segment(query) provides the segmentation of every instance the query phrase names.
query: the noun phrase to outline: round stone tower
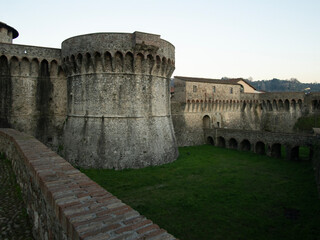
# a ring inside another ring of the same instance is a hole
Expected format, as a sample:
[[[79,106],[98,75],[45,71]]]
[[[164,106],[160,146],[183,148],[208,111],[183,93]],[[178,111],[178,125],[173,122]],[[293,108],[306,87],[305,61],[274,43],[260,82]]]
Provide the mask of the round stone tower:
[[[9,26],[2,22],[0,22],[0,43],[12,43],[12,40],[18,37],[19,34],[17,30],[10,26]]]
[[[64,147],[65,157],[72,163],[81,167],[110,168],[120,169],[129,168],[138,168],[166,163],[176,160],[178,153],[171,116],[170,103],[170,78],[174,70],[174,63],[175,57],[174,46],[157,35],[138,32],[131,33],[101,33],[78,36],[65,40],[62,44],[62,51],[63,65],[67,74],[68,88],[68,115],[66,121],[64,135]]]

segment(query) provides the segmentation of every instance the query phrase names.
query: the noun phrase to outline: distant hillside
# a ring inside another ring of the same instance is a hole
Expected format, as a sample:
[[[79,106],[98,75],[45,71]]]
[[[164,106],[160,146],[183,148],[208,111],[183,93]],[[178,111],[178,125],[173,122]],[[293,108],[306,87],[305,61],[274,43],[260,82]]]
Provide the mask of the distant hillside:
[[[307,88],[310,88],[311,93],[312,92],[320,92],[320,84],[318,83],[302,83],[297,80],[298,79],[283,80],[277,79],[275,78],[271,80],[267,80],[251,81],[247,80],[248,82],[258,90],[260,90],[270,92],[297,92],[302,91]]]

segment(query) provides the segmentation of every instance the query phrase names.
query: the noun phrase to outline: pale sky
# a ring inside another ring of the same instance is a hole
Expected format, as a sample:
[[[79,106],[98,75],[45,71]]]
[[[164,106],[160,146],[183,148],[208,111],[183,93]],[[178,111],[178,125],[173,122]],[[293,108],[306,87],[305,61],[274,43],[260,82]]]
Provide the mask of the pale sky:
[[[93,0],[89,1],[79,0],[70,0],[32,1],[13,0],[1,2],[0,20],[17,29],[20,35],[13,43],[20,44],[59,48],[63,40],[73,36],[97,32],[130,32],[139,31],[157,34],[174,45],[176,52],[176,69],[173,75],[210,78],[233,77],[252,78],[256,80],[277,78],[282,79],[296,78],[302,82],[320,82],[320,0],[193,0],[164,0],[160,1],[146,0]]]

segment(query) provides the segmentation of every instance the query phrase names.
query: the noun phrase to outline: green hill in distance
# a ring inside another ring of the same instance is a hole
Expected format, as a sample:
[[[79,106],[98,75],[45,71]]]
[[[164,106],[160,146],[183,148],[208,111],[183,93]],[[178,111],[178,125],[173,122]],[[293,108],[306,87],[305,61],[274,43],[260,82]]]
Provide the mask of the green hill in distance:
[[[320,92],[320,83],[302,83],[297,80],[297,79],[293,78],[289,80],[282,80],[275,78],[274,78],[270,80],[261,80],[255,81],[245,80],[247,81],[258,90],[269,92],[298,92],[303,91],[307,88],[310,88],[311,93],[312,92]]]

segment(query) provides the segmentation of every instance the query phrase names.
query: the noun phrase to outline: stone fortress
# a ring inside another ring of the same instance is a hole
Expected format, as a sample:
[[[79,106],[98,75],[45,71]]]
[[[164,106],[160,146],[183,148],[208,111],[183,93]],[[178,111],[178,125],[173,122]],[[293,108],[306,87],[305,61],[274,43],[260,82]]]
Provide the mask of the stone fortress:
[[[10,127],[32,135],[61,154],[75,166],[119,169],[128,168],[137,168],[171,162],[177,158],[178,154],[177,146],[197,145],[206,143],[207,139],[204,129],[234,129],[289,133],[293,131],[293,126],[299,117],[313,114],[319,110],[320,94],[299,92],[293,93],[271,93],[259,92],[243,79],[220,80],[184,77],[174,77],[174,94],[170,95],[170,78],[175,68],[175,47],[157,35],[139,32],[129,33],[99,33],[83,35],[70,38],[64,41],[59,49],[12,44],[12,39],[18,37],[18,32],[13,28],[0,22],[0,127]]]
[[[67,160],[76,165],[84,167],[94,167],[122,169],[127,168],[136,168],[166,163],[176,160],[178,153],[171,116],[170,107],[170,77],[174,70],[175,58],[173,45],[156,35],[138,32],[130,33],[101,33],[84,35],[71,38],[64,41],[61,49],[45,48],[12,44],[12,38],[18,37],[18,32],[8,25],[1,23],[0,28],[1,33],[0,56],[0,90],[1,122],[0,127],[10,127],[31,134],[44,143],[61,152]]]
[[[175,87],[171,105],[172,109],[172,115],[178,146],[197,145],[205,143],[203,129],[217,128],[268,132],[285,133],[294,133],[294,125],[300,117],[311,116],[319,113],[319,105],[320,93],[290,92],[262,92],[258,91],[246,81],[240,78],[223,80],[183,77],[176,76],[174,80]]]
[[[290,93],[260,93],[242,79],[219,80],[184,77],[175,77],[174,93],[170,91],[170,79],[175,67],[174,46],[157,35],[138,32],[130,33],[100,33],[77,36],[63,41],[61,49],[38,47],[12,44],[12,40],[19,35],[15,29],[0,22],[0,152],[10,160],[22,193],[32,225],[34,239],[162,239],[175,240],[176,238],[108,192],[72,166],[124,169],[158,165],[176,160],[178,153],[177,146],[198,145],[207,142],[218,146],[244,150],[253,149],[257,153],[279,157],[281,153],[281,144],[285,144],[289,158],[298,156],[297,146],[313,146],[315,136],[292,134],[293,126],[299,117],[318,114],[320,109],[320,94]],[[320,193],[320,149],[314,153],[316,177]],[[52,151],[48,147],[64,156],[66,160]]]

